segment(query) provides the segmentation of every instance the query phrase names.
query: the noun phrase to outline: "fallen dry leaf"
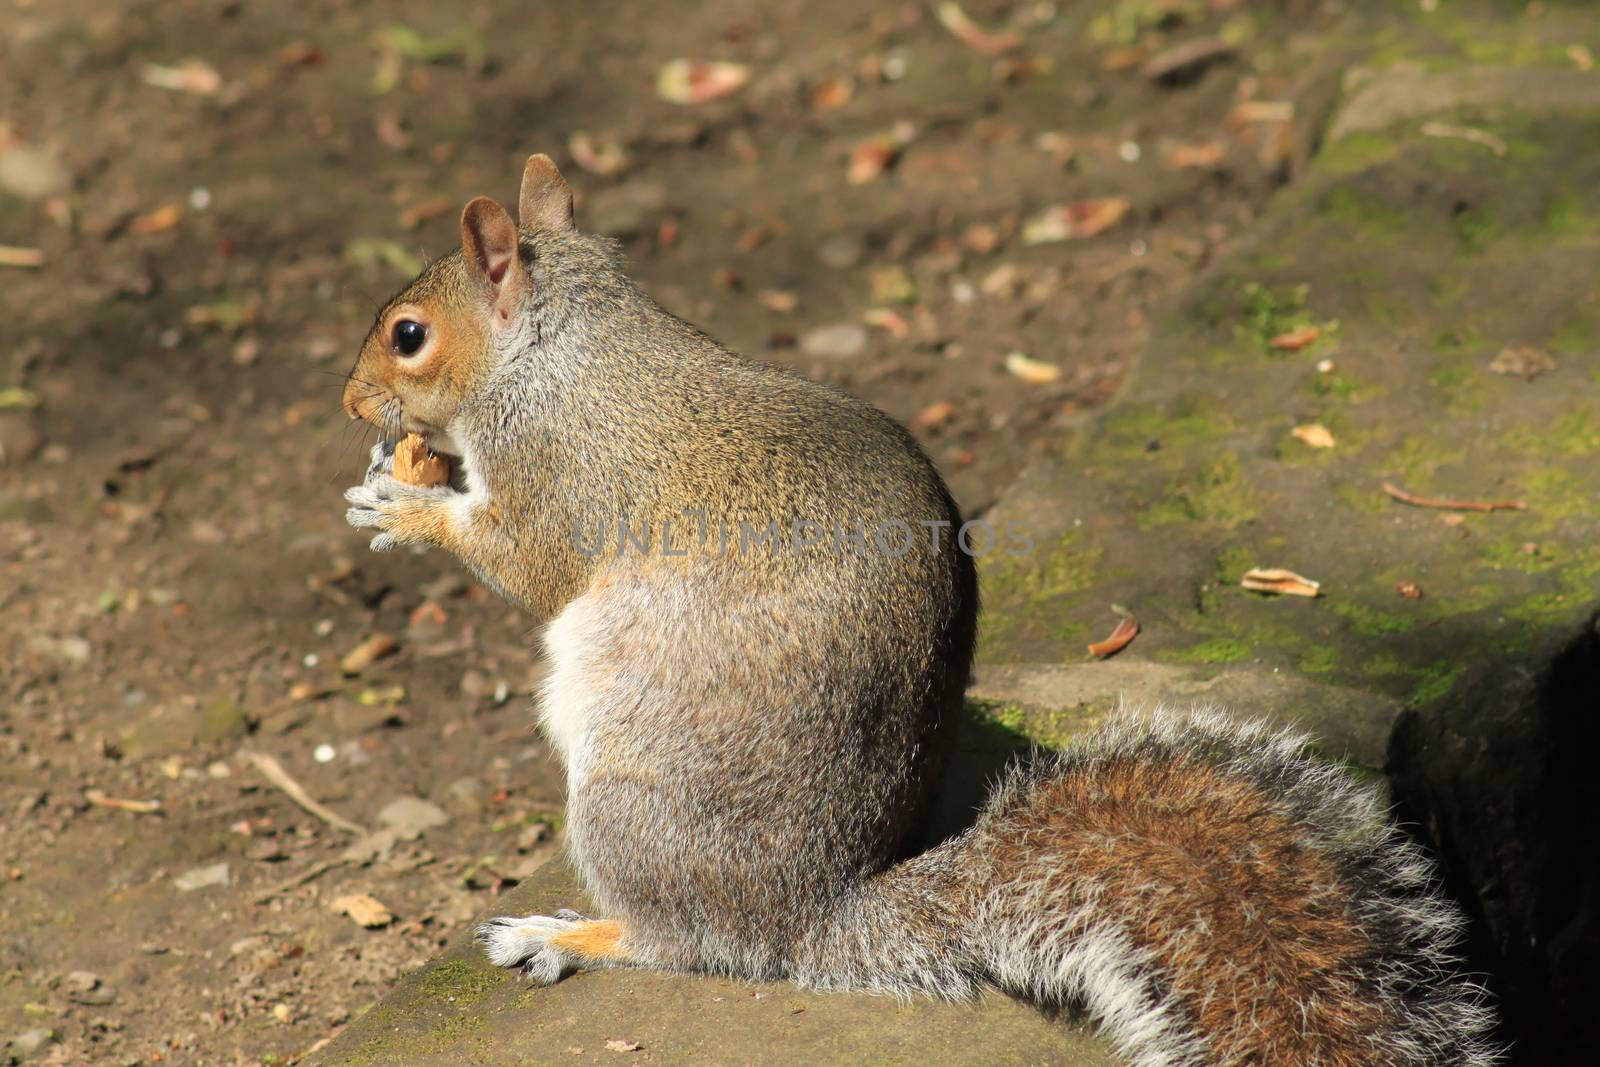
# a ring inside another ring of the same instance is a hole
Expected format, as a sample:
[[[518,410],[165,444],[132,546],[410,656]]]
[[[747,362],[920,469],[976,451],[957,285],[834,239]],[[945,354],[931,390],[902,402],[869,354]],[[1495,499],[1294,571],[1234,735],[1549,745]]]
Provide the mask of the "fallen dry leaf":
[[[44,265],[45,257],[43,250],[38,248],[4,245],[0,245],[0,266],[17,267],[38,267]]]
[[[1294,113],[1293,101],[1246,100],[1236,105],[1227,118],[1228,124],[1236,127],[1253,123],[1264,122],[1286,123],[1292,120]]]
[[[983,223],[974,223],[965,229],[960,238],[961,246],[975,254],[987,255],[999,247],[1001,240],[1000,232],[994,226]]]
[[[366,928],[379,928],[387,925],[394,920],[394,915],[386,906],[369,894],[345,894],[336,898],[330,904],[331,910],[338,914],[347,915],[359,925]]]
[[[1291,431],[1293,436],[1313,448],[1324,449],[1335,447],[1335,440],[1330,430],[1323,425],[1314,423],[1297,426]]]
[[[374,635],[355,647],[340,660],[340,669],[344,674],[351,675],[359,674],[374,662],[396,651],[399,646],[398,640],[389,635],[381,633]]]
[[[182,218],[183,206],[180,202],[174,201],[166,203],[147,213],[135,217],[128,223],[128,230],[132,233],[142,235],[158,233],[174,228]]]
[[[175,67],[146,63],[141,76],[146,83],[169,90],[186,92],[198,95],[212,95],[219,91],[222,85],[222,78],[214,68],[199,59],[189,59]]]
[[[998,55],[1018,47],[1022,44],[1021,36],[1011,31],[995,32],[986,30],[968,17],[957,2],[944,2],[937,9],[937,16],[941,24],[954,36],[964,44],[985,55]]]
[[[1118,196],[1084,200],[1046,208],[1025,222],[1022,229],[1022,243],[1031,245],[1091,237],[1104,231],[1121,219],[1132,206],[1127,198]]]
[[[916,130],[908,123],[901,122],[889,131],[871,137],[857,144],[851,151],[847,166],[847,181],[853,185],[865,184],[877,179],[897,160],[903,147],[912,140]]]
[[[411,145],[411,136],[404,131],[400,116],[393,112],[385,112],[376,117],[374,127],[377,138],[387,146],[397,151],[403,151]]]
[[[326,57],[320,48],[304,40],[296,40],[278,49],[274,56],[278,63],[287,67],[320,65]]]
[[[583,169],[602,176],[613,176],[621,173],[631,164],[631,158],[622,144],[614,140],[600,141],[587,132],[579,130],[573,133],[569,139],[568,147],[574,159]]]
[[[1107,639],[1087,645],[1088,653],[1093,657],[1103,659],[1115,654],[1127,646],[1139,632],[1140,628],[1136,620],[1130,615],[1124,614]]]
[[[1075,158],[1077,150],[1076,144],[1069,135],[1056,131],[1046,131],[1038,135],[1033,142],[1035,148],[1050,155],[1054,163],[1060,166],[1065,166]]]
[[[643,1046],[638,1042],[614,1039],[605,1041],[605,1046],[608,1050],[616,1052],[634,1052],[642,1050]]]
[[[1014,376],[1030,384],[1037,385],[1049,384],[1058,380],[1061,376],[1061,369],[1056,365],[1032,359],[1023,353],[1013,351],[1005,357],[1005,369]]]
[[[1490,512],[1498,510],[1527,510],[1527,504],[1521,500],[1479,501],[1444,498],[1432,498],[1419,496],[1389,482],[1385,481],[1380,486],[1384,492],[1400,502],[1418,507],[1462,511]]]
[[[1246,589],[1280,595],[1315,597],[1320,595],[1320,583],[1289,570],[1278,568],[1252,568],[1241,577],[1240,584]]]
[[[1166,158],[1167,165],[1173,169],[1191,169],[1212,167],[1223,161],[1227,154],[1227,145],[1221,139],[1193,144],[1184,144],[1174,147],[1168,154]]]
[[[744,64],[729,62],[696,60],[681,58],[669,61],[660,68],[657,80],[657,93],[663,100],[682,105],[695,105],[705,103],[731,95],[745,86],[751,78],[751,69]]]
[[[1422,589],[1414,582],[1406,580],[1402,580],[1396,584],[1396,592],[1403,597],[1410,599],[1420,599],[1423,595]]]
[[[1578,70],[1587,72],[1595,68],[1595,57],[1589,48],[1581,44],[1575,43],[1567,47],[1565,54]]]
[[[1314,325],[1303,325],[1270,338],[1269,345],[1275,349],[1289,351],[1297,351],[1312,343],[1321,337],[1322,330]]]
[[[1142,63],[1149,54],[1149,47],[1141,44],[1128,47],[1111,49],[1102,55],[1100,65],[1102,70],[1109,72],[1120,72],[1132,69]]]
[[[847,77],[825,80],[813,90],[811,99],[814,110],[821,112],[836,109],[845,105],[852,99],[854,92],[854,80]]]
[[[1538,348],[1523,345],[1503,348],[1488,364],[1488,370],[1497,374],[1521,378],[1526,381],[1530,381],[1545,372],[1555,370],[1559,365],[1556,359]]]
[[[225,300],[213,304],[193,306],[185,310],[184,319],[186,325],[197,328],[216,328],[228,331],[236,331],[253,322],[258,312],[258,307],[255,303]]]
[[[957,409],[955,404],[950,401],[938,401],[922,409],[910,421],[910,427],[914,430],[928,430],[941,425],[950,420],[956,413]]]
[[[756,299],[769,310],[779,313],[791,313],[798,307],[798,297],[794,292],[785,290],[767,289],[756,292]]]
[[[863,320],[869,325],[881,327],[889,332],[891,336],[898,340],[903,339],[910,334],[910,326],[900,314],[892,309],[886,308],[872,308],[863,313]]]

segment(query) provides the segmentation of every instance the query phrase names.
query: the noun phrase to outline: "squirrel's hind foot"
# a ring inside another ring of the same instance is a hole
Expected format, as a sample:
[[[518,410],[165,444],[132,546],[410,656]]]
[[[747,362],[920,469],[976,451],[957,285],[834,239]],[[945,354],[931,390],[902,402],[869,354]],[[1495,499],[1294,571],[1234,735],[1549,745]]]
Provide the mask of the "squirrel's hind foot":
[[[476,937],[491,962],[500,967],[520,967],[524,976],[541,985],[552,984],[577,966],[604,966],[628,961],[621,947],[622,925],[613,921],[588,919],[571,910],[564,909],[551,916],[496,917],[477,927]]]

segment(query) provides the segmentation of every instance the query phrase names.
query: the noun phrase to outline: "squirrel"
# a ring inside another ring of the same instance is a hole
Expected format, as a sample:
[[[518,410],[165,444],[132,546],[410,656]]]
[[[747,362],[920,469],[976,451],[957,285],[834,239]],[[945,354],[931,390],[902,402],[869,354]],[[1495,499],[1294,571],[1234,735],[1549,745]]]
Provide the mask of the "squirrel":
[[[968,830],[917,851],[969,678],[978,618],[978,581],[961,516],[940,475],[909,433],[870,404],[791,372],[745,360],[657,304],[626,276],[616,245],[575,227],[572,191],[548,155],[526,160],[515,219],[492,198],[473,198],[460,217],[462,248],[437,259],[378,313],[343,392],[344,410],[381,431],[364,483],[346,492],[352,526],[376,531],[370,547],[435,546],[452,554],[509,601],[541,618],[548,669],[539,697],[540,721],[566,772],[568,852],[599,913],[494,918],[476,931],[491,961],[548,984],[576,967],[650,967],[794,981],[805,987],[967,1000],[992,987],[1047,1008],[1083,1009],[1135,1064],[1488,1064],[1499,1057],[1483,989],[1454,972],[1463,918],[1437,890],[1433,864],[1399,832],[1369,787],[1312,755],[1305,737],[1207,712],[1122,717],[1070,750],[1012,766]],[[455,463],[454,483],[423,488],[393,478],[391,439],[412,432]]]

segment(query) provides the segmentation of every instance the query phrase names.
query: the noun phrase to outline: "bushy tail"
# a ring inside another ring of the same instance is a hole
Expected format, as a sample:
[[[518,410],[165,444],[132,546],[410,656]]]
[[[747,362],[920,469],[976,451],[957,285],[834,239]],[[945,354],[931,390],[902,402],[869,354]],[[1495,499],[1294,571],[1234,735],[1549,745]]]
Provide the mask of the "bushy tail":
[[[1371,791],[1347,772],[1310,756],[1305,738],[1260,723],[1238,724],[1214,713],[1127,717],[1072,749],[1011,770],[972,830],[860,886],[825,935],[803,952],[798,977],[809,984],[966,998],[988,983],[1044,1006],[1081,1006],[1138,1065],[1217,1063],[1355,1065],[1490,1064],[1498,1059],[1482,989],[1453,973],[1462,917],[1436,890],[1432,865],[1390,822]]]

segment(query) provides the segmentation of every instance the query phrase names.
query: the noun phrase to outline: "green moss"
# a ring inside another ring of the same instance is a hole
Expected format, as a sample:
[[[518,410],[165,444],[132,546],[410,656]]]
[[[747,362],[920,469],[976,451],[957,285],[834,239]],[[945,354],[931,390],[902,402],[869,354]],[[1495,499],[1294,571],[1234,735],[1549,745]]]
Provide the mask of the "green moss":
[[[1524,427],[1507,434],[1507,439],[1513,446],[1532,454],[1578,456],[1588,455],[1600,449],[1600,417],[1591,405],[1584,404],[1574,408],[1559,417],[1546,428]]]
[[[1586,356],[1600,350],[1600,321],[1592,310],[1586,308],[1583,312],[1565,321],[1548,342],[1552,351],[1565,356]]]
[[[1593,593],[1591,585],[1586,584],[1582,587],[1543,592],[1529,596],[1505,609],[1506,617],[1533,627],[1546,626],[1566,619],[1585,609],[1592,599]]]
[[[1489,343],[1480,331],[1472,325],[1455,324],[1437,331],[1430,345],[1437,353],[1472,353],[1486,351]]]
[[[1441,360],[1428,378],[1429,385],[1439,393],[1448,412],[1455,415],[1474,414],[1481,411],[1484,403],[1483,392],[1483,375],[1469,357],[1461,356]]]
[[[1298,664],[1300,670],[1307,673],[1315,674],[1330,672],[1338,666],[1338,653],[1332,646],[1316,646],[1302,655]]]
[[[1479,557],[1490,566],[1498,570],[1509,570],[1529,574],[1543,573],[1559,567],[1570,560],[1570,554],[1559,544],[1540,544],[1529,542],[1508,541],[1482,544]]]
[[[1001,737],[1000,748],[1013,749],[1026,742],[1053,748],[1063,747],[1095,725],[1114,709],[1116,701],[1111,699],[1072,708],[1031,708],[1020,704],[968,697],[965,704],[967,714],[980,728],[974,733]],[[986,731],[981,728],[985,724],[999,729]]]
[[[1242,323],[1239,332],[1264,353],[1280,357],[1283,353],[1270,347],[1270,339],[1308,325],[1318,325],[1325,335],[1336,329],[1337,323],[1316,323],[1309,309],[1309,286],[1305,284],[1271,287],[1254,281],[1245,283],[1242,290]]]
[[[1209,398],[1186,397],[1168,406],[1141,405],[1124,407],[1107,415],[1102,425],[1102,434],[1094,446],[1096,458],[1112,461],[1120,461],[1146,454],[1163,458],[1169,455],[1181,460],[1193,449],[1222,440],[1234,430],[1234,423],[1230,415]]]
[[[1539,235],[1546,238],[1559,240],[1576,238],[1587,239],[1594,237],[1598,221],[1583,201],[1568,188],[1564,187],[1556,191],[1543,213],[1539,229]]]
[[[1399,150],[1399,142],[1383,134],[1357,131],[1323,147],[1316,159],[1319,168],[1334,174],[1357,172],[1367,170],[1393,158]]]
[[[1315,398],[1328,400],[1357,402],[1381,395],[1382,389],[1362,382],[1351,376],[1329,372],[1316,374],[1308,380],[1308,389]]]
[[[1370,483],[1339,482],[1333,488],[1334,496],[1348,507],[1364,514],[1375,514],[1388,511],[1393,501],[1379,490],[1375,482]]]
[[[1403,665],[1399,659],[1391,653],[1379,653],[1363,657],[1361,665],[1361,673],[1371,677],[1391,677],[1407,673],[1409,669]]]
[[[435,966],[425,970],[417,976],[414,988],[424,998],[435,1001],[451,1001],[458,1005],[470,1004],[486,995],[502,982],[502,976],[487,965],[475,965],[462,960],[447,960]]]
[[[1162,28],[1170,23],[1175,25],[1202,17],[1205,10],[1203,0],[1115,0],[1108,9],[1092,19],[1089,26],[1091,35],[1097,42],[1131,45],[1147,32]]]
[[[1188,663],[1223,664],[1239,662],[1251,658],[1251,649],[1242,642],[1231,638],[1213,638],[1185,649],[1175,650],[1168,650],[1158,654],[1159,659]]]
[[[1461,273],[1453,272],[1448,274],[1439,274],[1430,279],[1428,283],[1430,295],[1436,308],[1447,309],[1460,305],[1472,290],[1470,280]]]
[[[1318,206],[1319,214],[1347,229],[1359,231],[1364,236],[1391,237],[1398,235],[1406,226],[1408,219],[1407,213],[1388,205],[1349,185],[1337,185],[1325,191]]]
[[[1367,636],[1377,637],[1406,632],[1414,628],[1416,619],[1382,611],[1357,601],[1349,600],[1335,600],[1330,602],[1330,608],[1334,613],[1347,620],[1355,632]]]
[[[1551,466],[1535,469],[1520,479],[1526,488],[1529,506],[1542,517],[1559,518],[1594,514],[1599,507],[1593,487],[1564,468]]]
[[[1135,519],[1142,529],[1178,523],[1204,522],[1230,529],[1258,515],[1257,500],[1242,476],[1237,454],[1229,452],[1170,486],[1166,497],[1139,512]]]
[[[1053,598],[1088,588],[1097,577],[1103,550],[1098,546],[1085,546],[1083,533],[1074,531],[1059,538],[1053,545],[1039,546],[1035,553],[1019,556],[1002,551],[990,553],[980,559],[979,568],[985,592],[998,602],[1035,601]]]
[[[1214,567],[1214,573],[1219,585],[1233,586],[1244,573],[1256,564],[1256,554],[1244,546],[1236,544],[1230,544],[1219,551]]]
[[[1022,640],[1045,641],[1055,645],[1075,644],[1086,640],[1087,631],[1080,622],[1064,618],[1060,599],[1090,587],[1103,575],[1101,546],[1085,545],[1082,533],[1074,531],[1026,556],[1013,556],[1003,551],[988,554],[979,560],[980,580],[984,596],[984,609],[980,625],[981,655],[1006,657],[1005,647]]]
[[[1440,663],[1431,665],[1423,670],[1407,701],[1413,707],[1425,706],[1441,699],[1448,694],[1456,679],[1464,668],[1463,664]]]
[[[1386,459],[1384,469],[1397,473],[1408,482],[1415,483],[1431,477],[1442,465],[1459,461],[1463,454],[1462,450],[1444,445],[1439,438],[1431,436],[1411,435],[1402,440]],[[1416,489],[1413,484],[1407,488]]]
[[[1452,217],[1451,226],[1461,250],[1470,255],[1482,254],[1500,234],[1500,225],[1498,214],[1492,206],[1485,205],[1458,211]]]

